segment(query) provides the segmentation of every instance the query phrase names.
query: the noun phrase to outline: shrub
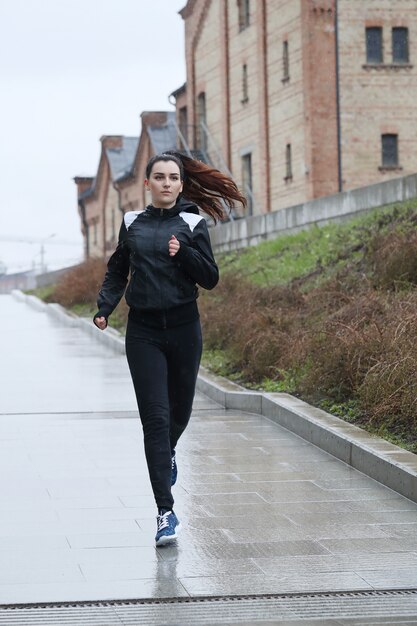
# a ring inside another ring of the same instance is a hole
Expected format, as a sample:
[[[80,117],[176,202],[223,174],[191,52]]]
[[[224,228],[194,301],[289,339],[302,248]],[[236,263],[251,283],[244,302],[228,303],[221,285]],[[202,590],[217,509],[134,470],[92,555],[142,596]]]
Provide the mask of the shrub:
[[[388,290],[395,290],[407,288],[413,285],[417,285],[417,232],[413,231],[395,232],[383,235],[376,236],[371,243],[368,261],[370,264],[373,275],[373,280],[376,287]]]
[[[64,306],[70,308],[76,304],[85,304],[94,306],[97,298],[97,294],[103,280],[106,269],[106,265],[103,259],[90,259],[65,273],[58,281],[53,291],[48,297],[48,301],[53,301],[58,302]]]
[[[301,391],[316,400],[326,396],[336,402],[343,402],[355,395],[362,384],[368,371],[374,364],[382,349],[385,306],[383,299],[373,292],[350,297],[349,301],[338,310],[321,320],[314,334],[311,334],[307,350],[312,364],[300,385]]]
[[[405,300],[391,298],[382,335],[381,349],[375,357],[373,365],[367,371],[357,393],[364,414],[374,426],[385,428],[394,432],[402,431],[417,442],[417,291],[413,291]]]
[[[230,272],[221,279],[214,296],[205,294],[200,307],[206,344],[208,348],[228,350],[233,360],[234,365],[250,382],[259,382],[264,378],[281,377],[280,371],[292,366],[296,350],[296,336],[300,350],[303,342],[302,322],[304,298],[298,290],[287,287],[275,286],[270,288],[255,286],[239,278],[236,274]],[[293,327],[298,327],[298,333],[292,331]]]

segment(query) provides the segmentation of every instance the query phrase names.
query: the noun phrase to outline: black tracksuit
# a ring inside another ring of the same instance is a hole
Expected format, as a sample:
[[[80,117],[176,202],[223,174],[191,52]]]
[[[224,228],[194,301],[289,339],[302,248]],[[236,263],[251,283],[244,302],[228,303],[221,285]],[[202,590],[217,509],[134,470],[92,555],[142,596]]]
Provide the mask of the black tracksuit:
[[[104,316],[106,320],[117,305],[126,289],[125,297],[130,308],[126,334],[126,353],[137,399],[144,435],[145,452],[153,491],[158,508],[173,508],[171,489],[171,455],[190,418],[202,347],[201,332],[197,305],[198,285],[210,290],[218,283],[218,269],[213,256],[206,221],[199,215],[197,206],[180,198],[172,209],[160,209],[150,206],[143,211],[126,213],[120,231],[118,247],[109,260],[106,275],[98,297],[98,311],[94,317]],[[168,255],[168,242],[173,234],[180,241],[180,249],[173,258]],[[130,270],[130,281],[126,288]]]

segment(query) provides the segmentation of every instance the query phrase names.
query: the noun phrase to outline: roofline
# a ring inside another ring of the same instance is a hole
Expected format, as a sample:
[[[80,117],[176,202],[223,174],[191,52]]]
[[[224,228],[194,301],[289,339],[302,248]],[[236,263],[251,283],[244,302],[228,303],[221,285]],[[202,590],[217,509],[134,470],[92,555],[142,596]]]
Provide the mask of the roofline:
[[[185,92],[187,87],[187,83],[185,82],[184,84],[169,94],[169,95],[175,97],[176,99],[177,95],[178,95]]]

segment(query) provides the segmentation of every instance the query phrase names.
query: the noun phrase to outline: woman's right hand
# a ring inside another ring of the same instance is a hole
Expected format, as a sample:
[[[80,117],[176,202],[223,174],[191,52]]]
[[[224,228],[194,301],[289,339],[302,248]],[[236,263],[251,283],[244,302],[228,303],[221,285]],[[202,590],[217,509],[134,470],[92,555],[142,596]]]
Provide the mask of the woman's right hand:
[[[107,321],[105,317],[97,317],[93,319],[95,325],[101,330],[105,330],[107,326]]]

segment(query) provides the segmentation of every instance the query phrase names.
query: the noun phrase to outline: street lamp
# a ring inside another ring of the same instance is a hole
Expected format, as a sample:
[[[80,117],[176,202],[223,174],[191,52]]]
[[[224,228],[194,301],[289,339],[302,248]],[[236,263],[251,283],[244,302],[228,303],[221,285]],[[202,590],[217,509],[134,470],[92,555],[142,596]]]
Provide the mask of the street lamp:
[[[56,234],[55,233],[51,234],[42,240],[40,250],[40,272],[41,274],[46,273],[47,269],[45,262],[45,246],[44,244],[50,239],[56,236]]]

